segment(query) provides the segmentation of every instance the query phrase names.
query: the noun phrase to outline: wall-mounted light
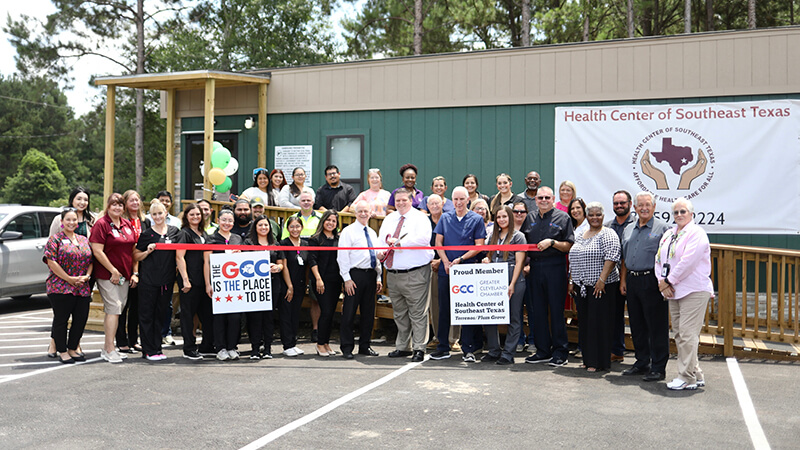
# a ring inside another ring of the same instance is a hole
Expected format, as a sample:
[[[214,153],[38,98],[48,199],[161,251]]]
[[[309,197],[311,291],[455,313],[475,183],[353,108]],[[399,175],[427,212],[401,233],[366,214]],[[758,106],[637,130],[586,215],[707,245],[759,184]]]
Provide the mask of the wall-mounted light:
[[[248,116],[245,120],[244,123],[244,127],[247,129],[252,129],[256,124],[252,116]]]

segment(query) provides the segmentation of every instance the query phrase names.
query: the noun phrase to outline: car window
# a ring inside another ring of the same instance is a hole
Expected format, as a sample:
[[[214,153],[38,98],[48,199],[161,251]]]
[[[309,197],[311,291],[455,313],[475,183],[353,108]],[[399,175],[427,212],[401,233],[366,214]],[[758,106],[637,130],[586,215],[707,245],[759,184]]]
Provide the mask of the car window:
[[[49,232],[50,226],[53,221],[54,217],[60,213],[47,211],[45,212],[39,212],[40,224],[40,230],[41,236],[49,236]]]
[[[0,213],[0,222],[2,222],[2,220],[8,215],[5,213]]]
[[[37,238],[42,236],[37,215],[34,213],[24,213],[26,214],[21,214],[13,218],[8,224],[5,229],[7,231],[16,231],[22,233],[22,239],[28,239]]]

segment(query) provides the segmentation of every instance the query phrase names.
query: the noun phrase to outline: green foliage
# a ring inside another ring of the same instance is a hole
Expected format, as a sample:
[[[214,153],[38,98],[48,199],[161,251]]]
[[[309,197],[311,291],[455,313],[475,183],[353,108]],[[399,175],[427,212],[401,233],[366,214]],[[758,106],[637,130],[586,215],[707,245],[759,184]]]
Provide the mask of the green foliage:
[[[67,189],[66,179],[59,169],[55,160],[37,149],[31,148],[26,153],[21,162],[15,175],[7,179],[3,192],[5,201],[9,202],[33,205],[48,205],[52,200],[57,199],[65,194]]]
[[[148,62],[147,69],[154,72],[203,69],[238,71],[256,68],[269,68],[328,62],[335,56],[331,28],[325,16],[329,3],[325,2],[304,0],[225,0],[219,1],[203,0],[188,15],[188,19],[178,18],[166,25],[171,31],[154,50]]]

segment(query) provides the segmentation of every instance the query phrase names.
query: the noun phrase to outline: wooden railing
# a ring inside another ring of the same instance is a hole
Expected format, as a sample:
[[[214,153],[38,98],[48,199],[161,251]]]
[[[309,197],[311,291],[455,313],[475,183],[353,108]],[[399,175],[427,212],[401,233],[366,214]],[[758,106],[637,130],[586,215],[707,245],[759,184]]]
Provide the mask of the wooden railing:
[[[767,248],[711,244],[712,277],[717,295],[709,304],[703,329],[704,332],[723,336],[723,355],[728,356],[737,355],[741,352],[756,352],[766,355],[797,357],[800,340],[800,328],[798,324],[798,302],[800,295],[800,251]],[[740,349],[734,347],[734,338],[740,338],[744,341]],[[769,341],[782,344],[771,348],[761,341]],[[781,350],[775,347],[786,348]]]

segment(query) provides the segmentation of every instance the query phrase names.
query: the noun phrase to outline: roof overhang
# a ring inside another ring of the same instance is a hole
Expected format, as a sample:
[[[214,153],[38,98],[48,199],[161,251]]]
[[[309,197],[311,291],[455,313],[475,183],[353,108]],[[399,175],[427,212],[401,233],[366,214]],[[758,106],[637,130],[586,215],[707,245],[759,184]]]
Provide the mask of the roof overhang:
[[[228,72],[203,70],[166,73],[144,74],[122,76],[102,77],[95,80],[95,85],[102,85],[155,90],[165,90],[174,89],[178,90],[193,89],[204,89],[206,80],[214,79],[216,88],[249,85],[270,84],[270,74],[252,75]]]

